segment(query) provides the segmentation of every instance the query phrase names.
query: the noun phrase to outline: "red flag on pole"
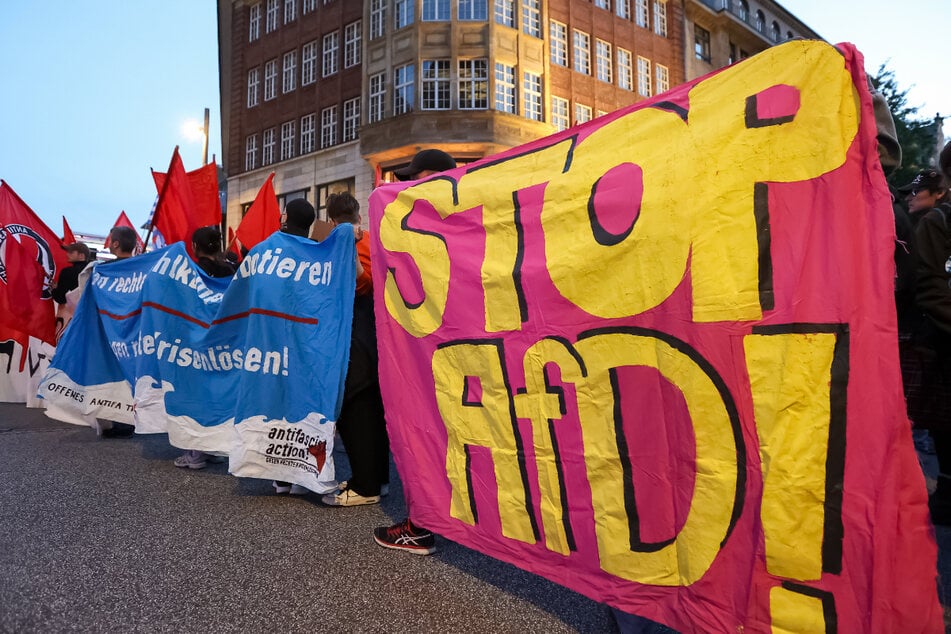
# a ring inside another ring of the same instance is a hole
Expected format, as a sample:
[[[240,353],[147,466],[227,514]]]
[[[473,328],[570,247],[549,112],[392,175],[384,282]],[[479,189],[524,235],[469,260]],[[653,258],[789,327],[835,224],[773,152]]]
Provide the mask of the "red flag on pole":
[[[75,237],[65,217],[66,216],[62,216],[63,230],[63,238],[62,240],[64,245],[69,245],[75,243],[76,241]]]
[[[140,236],[136,227],[132,223],[123,210],[113,225],[113,227],[118,226],[125,226],[133,229],[136,233],[136,246],[134,254],[140,254],[145,252],[145,244]]]
[[[220,205],[215,184],[214,204],[210,201],[209,184],[209,167],[217,169],[212,163],[193,173],[191,177],[185,171],[176,145],[167,174],[152,172],[159,194],[152,222],[153,226],[161,232],[167,245],[179,241],[183,241],[189,253],[193,257],[191,237],[195,229],[206,226],[219,224],[221,220]],[[193,186],[193,182],[198,189],[197,196]]]
[[[229,227],[228,230],[228,250],[229,250],[235,253],[239,263],[243,258],[241,248],[241,243],[236,237],[235,233],[233,229]]]
[[[280,230],[280,210],[273,186],[274,173],[272,172],[261,187],[247,213],[241,222],[236,232],[236,237],[244,248],[250,249],[276,231]]]
[[[59,272],[69,264],[60,239],[19,197],[5,181],[0,180],[0,271],[0,329],[10,338],[16,339],[25,350],[31,336],[55,345],[55,308],[52,299],[52,287]]]

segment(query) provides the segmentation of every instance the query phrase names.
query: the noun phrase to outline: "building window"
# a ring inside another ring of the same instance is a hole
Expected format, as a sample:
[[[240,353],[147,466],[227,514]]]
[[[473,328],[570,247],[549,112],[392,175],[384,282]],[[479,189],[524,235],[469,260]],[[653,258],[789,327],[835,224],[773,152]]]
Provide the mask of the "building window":
[[[612,83],[613,79],[612,66],[612,55],[611,44],[597,38],[596,43],[596,78],[607,83]]]
[[[345,101],[343,105],[343,125],[342,142],[346,143],[357,138],[360,118],[360,97],[356,97]]]
[[[667,23],[666,0],[655,0],[653,5],[654,15],[654,33],[660,36],[667,37]]]
[[[261,16],[261,3],[258,3],[250,7],[249,20],[249,42],[252,42],[260,38]]]
[[[635,0],[635,7],[636,11],[635,16],[636,25],[646,28],[649,26],[648,17],[648,0]]]
[[[775,21],[773,21],[771,27],[771,34],[773,42],[778,43],[781,39],[781,30],[779,24]]]
[[[394,68],[394,93],[393,114],[396,115],[402,114],[413,110],[415,103],[415,66],[411,64]]]
[[[573,44],[574,70],[580,73],[586,74],[590,74],[591,70],[590,63],[590,36],[586,33],[577,30],[573,30]]]
[[[504,26],[515,28],[515,11],[514,4],[515,0],[495,0],[494,9],[495,22]]]
[[[344,68],[350,68],[361,63],[362,47],[362,20],[358,20],[345,27],[344,34]]]
[[[306,15],[307,14],[316,10],[316,0],[302,0],[302,14]]]
[[[264,80],[264,100],[267,101],[274,99],[276,95],[277,59],[268,61],[265,65]]]
[[[655,91],[659,94],[669,90],[669,71],[667,67],[659,64],[655,64]]]
[[[423,0],[422,7],[422,12],[421,19],[424,21],[448,21],[450,18],[450,7],[449,0]]]
[[[615,11],[617,16],[623,19],[630,20],[631,18],[631,0],[615,0]]]
[[[542,37],[541,28],[541,15],[540,0],[522,0],[522,28],[523,32],[529,35],[540,38]]]
[[[384,35],[385,25],[385,11],[386,7],[385,0],[371,0],[370,11],[370,18],[369,39],[375,39]]]
[[[450,108],[450,71],[449,60],[423,60],[421,76],[422,82],[422,110],[442,110]]]
[[[249,70],[248,77],[247,108],[251,108],[259,104],[259,69],[257,68]]]
[[[694,27],[695,41],[695,57],[707,62],[711,62],[711,51],[710,32],[695,23]]]
[[[637,73],[638,93],[646,98],[651,96],[651,61],[638,55],[637,62]]]
[[[749,18],[749,5],[747,0],[739,0],[736,4],[736,11],[737,15],[742,21],[747,22]]]
[[[488,109],[488,78],[487,59],[458,60],[458,109]]]
[[[764,13],[761,10],[757,10],[756,14],[755,25],[756,30],[761,33],[765,33],[766,29],[766,22]]]
[[[464,21],[487,21],[487,0],[458,0],[458,19]]]
[[[543,121],[542,103],[542,80],[541,75],[525,71],[523,74],[523,114],[525,118],[537,121]]]
[[[407,26],[413,23],[414,19],[414,10],[415,0],[394,0],[395,25],[394,29],[399,29]]]
[[[288,24],[296,19],[296,0],[285,0],[284,5],[284,24]]]
[[[287,93],[295,90],[296,86],[297,64],[297,51],[292,51],[284,54],[283,65],[282,88],[283,93]]]
[[[275,128],[270,128],[264,131],[263,136],[262,161],[262,166],[270,164],[274,162],[275,138]]]
[[[257,169],[257,135],[249,135],[246,140],[246,158],[245,167],[246,171]]]
[[[552,96],[551,117],[551,122],[557,131],[562,131],[570,127],[569,112],[569,103],[567,99],[561,98],[556,96]]]
[[[266,14],[265,33],[269,33],[275,31],[278,25],[279,0],[267,0],[266,9]]]
[[[337,106],[332,106],[322,110],[321,115],[321,148],[327,148],[337,143]]]
[[[371,76],[369,82],[368,123],[372,123],[382,120],[384,115],[385,93],[385,73],[381,72]]]
[[[280,160],[286,160],[294,157],[295,137],[295,130],[296,126],[295,121],[290,121],[282,124],[281,129],[281,139]]]
[[[338,71],[339,32],[335,31],[324,36],[323,41],[322,76],[326,77],[335,73]]]
[[[495,67],[495,110],[515,114],[516,112],[516,98],[515,67],[496,62]]]
[[[300,123],[300,154],[303,155],[314,151],[315,147],[315,131],[316,115],[312,113],[302,117]]]
[[[595,7],[607,10],[610,10],[610,0],[594,0]]]
[[[313,41],[303,45],[301,55],[301,86],[312,84],[316,81],[317,42]]]
[[[567,26],[551,19],[550,24],[550,39],[551,63],[561,66],[568,67],[568,53]]]
[[[729,58],[728,63],[733,64],[739,60],[738,53],[737,45],[731,41],[729,44]]]
[[[589,106],[576,103],[574,109],[575,123],[576,125],[588,122],[592,119],[592,108]]]
[[[618,68],[617,77],[617,81],[619,88],[626,90],[633,91],[633,75],[632,52],[618,47],[617,52],[617,64]]]

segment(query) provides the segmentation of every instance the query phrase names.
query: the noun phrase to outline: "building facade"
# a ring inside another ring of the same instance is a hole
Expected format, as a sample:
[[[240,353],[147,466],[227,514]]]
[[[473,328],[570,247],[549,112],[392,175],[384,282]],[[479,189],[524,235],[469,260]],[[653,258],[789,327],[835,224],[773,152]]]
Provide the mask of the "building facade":
[[[737,55],[758,52],[770,42],[732,11],[694,0],[218,0],[218,17],[223,166],[227,176],[227,224],[235,229],[269,174],[275,172],[274,187],[282,204],[295,196],[309,199],[323,219],[326,195],[347,189],[364,205],[375,183],[392,179],[391,171],[407,164],[419,149],[439,146],[463,164],[536,139],[652,96],[729,61],[728,46],[736,45]],[[798,35],[811,34],[777,5],[768,5],[765,16]],[[695,39],[702,28],[710,33],[709,59],[694,60]]]

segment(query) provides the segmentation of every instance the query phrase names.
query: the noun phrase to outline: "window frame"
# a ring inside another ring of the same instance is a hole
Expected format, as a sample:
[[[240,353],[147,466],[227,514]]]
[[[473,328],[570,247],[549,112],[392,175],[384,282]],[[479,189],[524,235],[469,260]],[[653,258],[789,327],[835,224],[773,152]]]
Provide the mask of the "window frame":
[[[540,0],[522,0],[522,32],[533,37],[542,38],[541,21],[541,9]]]
[[[321,109],[321,121],[320,148],[323,149],[331,147],[338,144],[338,129],[337,104]]]
[[[362,18],[344,26],[344,68],[351,68],[362,63]]]
[[[256,67],[249,70],[248,77],[247,108],[252,108],[260,104],[259,96],[260,78],[260,67]]]
[[[281,124],[280,161],[288,160],[294,157],[294,152],[296,140],[296,120],[291,120]]]
[[[251,134],[246,137],[245,162],[245,171],[251,171],[257,168],[257,134]]]
[[[394,68],[393,87],[393,115],[395,116],[414,111],[416,107],[415,98],[416,77],[415,70],[415,64],[411,63],[399,66]]]
[[[551,63],[562,67],[569,68],[568,27],[567,25],[556,20],[550,18],[549,25],[550,59]],[[556,32],[560,29],[560,33]]]
[[[276,87],[277,69],[277,58],[265,62],[264,69],[263,97],[265,102],[273,100],[277,97]]]
[[[523,71],[522,76],[522,113],[524,118],[536,121],[544,121],[543,94],[542,75],[528,71]]]
[[[572,29],[572,40],[573,62],[572,69],[577,72],[587,75],[591,75],[591,37],[588,33],[576,29]]]
[[[493,13],[495,23],[511,28],[516,28],[515,0],[494,0]]]
[[[276,129],[273,127],[264,130],[262,137],[262,160],[261,165],[263,167],[274,163],[274,154],[276,139]]]
[[[458,110],[488,110],[488,93],[489,87],[488,58],[465,58],[457,60],[457,88],[456,93]]]
[[[300,155],[303,156],[316,150],[316,113],[311,113],[301,117],[300,124]]]
[[[595,77],[599,80],[608,83],[613,83],[613,57],[612,46],[609,42],[596,38],[595,41]]]
[[[301,87],[317,82],[317,76],[318,41],[314,40],[303,45],[301,51]]]
[[[551,98],[551,122],[557,131],[563,131],[568,129],[571,125],[570,113],[569,109],[570,105],[568,99],[552,95]]]
[[[451,63],[450,58],[421,59],[421,70],[420,74],[421,94],[420,109],[424,111],[444,111],[452,108]]]
[[[322,68],[321,76],[325,78],[337,73],[339,70],[339,54],[340,34],[339,29],[326,34],[322,38]]]
[[[495,110],[501,112],[512,114],[517,114],[518,108],[516,77],[516,67],[496,61],[494,73],[495,77]]]
[[[284,54],[283,59],[282,88],[282,93],[285,94],[296,90],[297,66],[297,51],[293,50]]]
[[[632,51],[620,47],[616,47],[617,63],[617,84],[619,88],[633,92],[635,90],[634,79],[634,57]],[[626,57],[626,61],[621,60]]]
[[[386,90],[386,72],[382,71],[369,77],[368,84],[368,125],[383,120],[385,116]]]

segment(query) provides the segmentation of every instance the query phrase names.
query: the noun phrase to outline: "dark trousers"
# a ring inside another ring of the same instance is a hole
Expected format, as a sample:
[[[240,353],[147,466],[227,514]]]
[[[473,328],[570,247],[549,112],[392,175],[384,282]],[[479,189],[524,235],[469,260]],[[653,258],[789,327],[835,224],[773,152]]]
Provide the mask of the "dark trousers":
[[[382,400],[378,382],[373,382],[354,394],[346,396],[337,425],[337,430],[345,446],[352,473],[347,485],[357,493],[364,496],[375,496],[380,494],[380,486],[389,482],[389,442],[386,427]]]

